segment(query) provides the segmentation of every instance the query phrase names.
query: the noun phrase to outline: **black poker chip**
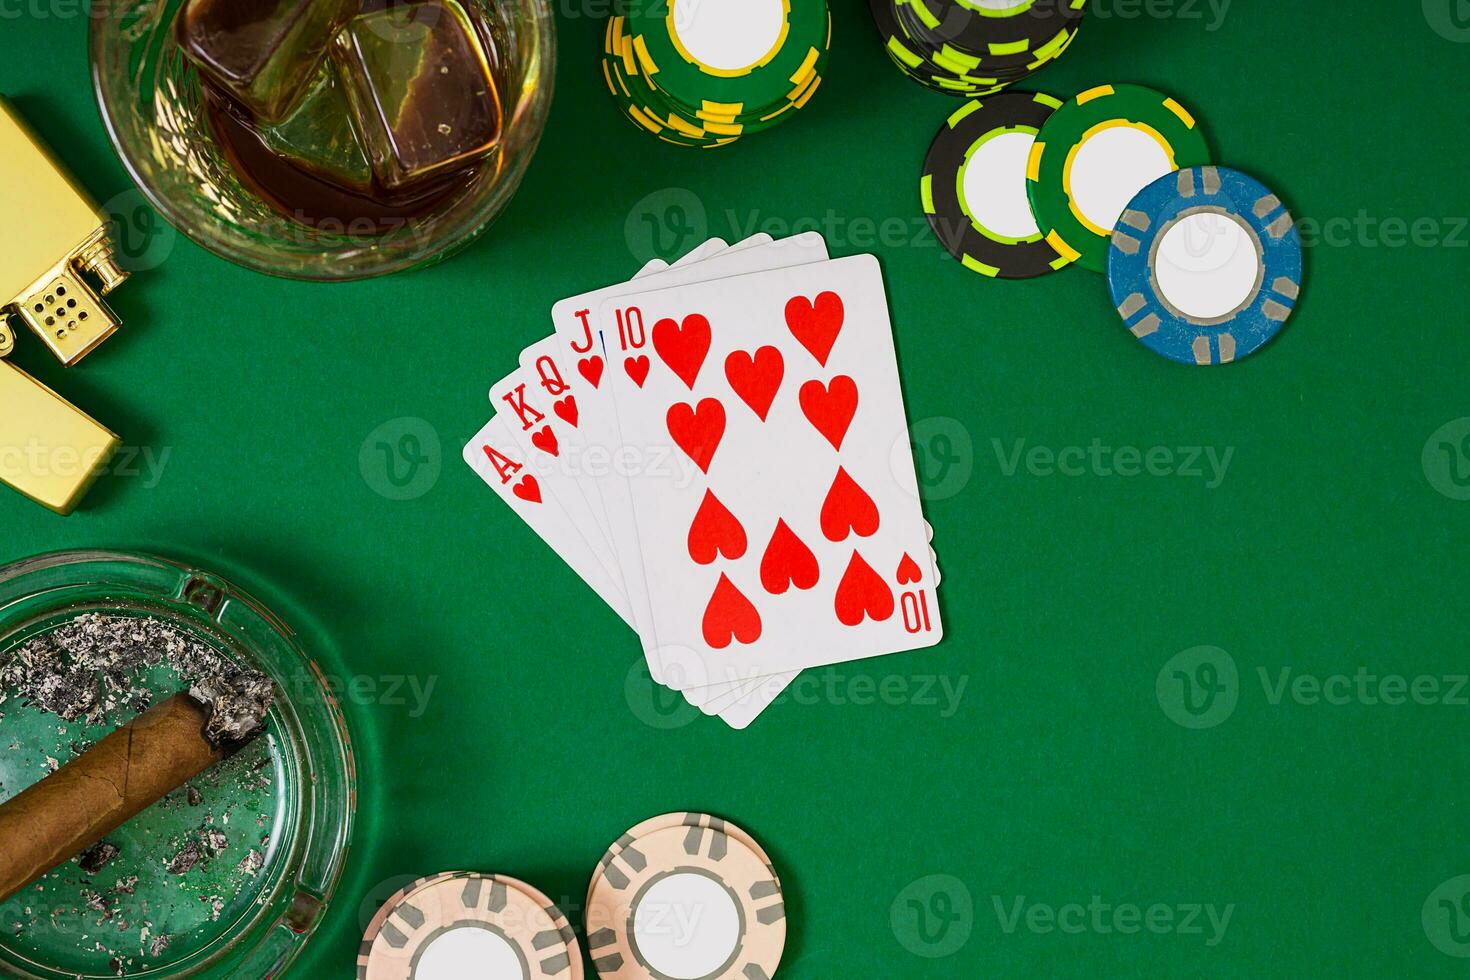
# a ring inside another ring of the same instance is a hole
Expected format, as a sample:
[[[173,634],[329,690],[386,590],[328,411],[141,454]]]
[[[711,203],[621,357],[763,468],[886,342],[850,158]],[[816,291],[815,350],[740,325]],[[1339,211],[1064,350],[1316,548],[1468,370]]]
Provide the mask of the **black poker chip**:
[[[1006,7],[984,7],[971,0],[868,0],[885,51],[904,75],[930,88],[968,99],[997,92],[1023,79],[1059,58],[1075,39],[1088,0],[1028,0]]]
[[[1021,279],[1039,277],[1064,267],[1068,262],[1050,245],[1032,213],[1026,187],[1026,162],[1040,128],[1062,101],[1043,93],[1007,92],[969,101],[946,120],[927,152],[920,187],[924,209],[937,239],[953,255],[974,272],[994,278]]]
[[[985,9],[974,3],[961,0],[898,0],[910,9],[931,33],[954,47],[984,58],[1002,59],[1032,55],[1056,43],[1059,36],[1075,29],[1085,13],[1087,0],[1030,0],[1010,6]]]

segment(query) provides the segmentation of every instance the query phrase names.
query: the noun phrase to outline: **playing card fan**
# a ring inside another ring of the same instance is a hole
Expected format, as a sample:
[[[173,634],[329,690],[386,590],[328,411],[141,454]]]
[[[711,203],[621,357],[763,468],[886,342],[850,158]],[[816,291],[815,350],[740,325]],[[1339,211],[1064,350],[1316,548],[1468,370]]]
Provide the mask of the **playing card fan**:
[[[881,270],[872,255],[830,259],[821,236],[811,232],[778,242],[763,234],[739,243],[708,242],[671,267],[651,266],[629,281],[561,300],[552,308],[553,333],[522,352],[518,369],[490,387],[494,416],[465,448],[465,460],[639,637],[650,675],[708,713],[742,728],[769,706],[801,670],[931,646],[942,637],[936,564],[921,508]]]

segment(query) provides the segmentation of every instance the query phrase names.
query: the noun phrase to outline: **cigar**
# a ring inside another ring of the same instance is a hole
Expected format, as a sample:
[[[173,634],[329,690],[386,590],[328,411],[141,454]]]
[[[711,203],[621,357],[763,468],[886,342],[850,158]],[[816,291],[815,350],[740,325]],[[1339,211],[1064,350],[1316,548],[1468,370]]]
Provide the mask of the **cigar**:
[[[225,679],[211,679],[154,706],[99,741],[86,752],[0,806],[0,902],[91,846],[129,819],[233,753],[260,733],[272,696],[268,683],[247,699],[242,688]]]

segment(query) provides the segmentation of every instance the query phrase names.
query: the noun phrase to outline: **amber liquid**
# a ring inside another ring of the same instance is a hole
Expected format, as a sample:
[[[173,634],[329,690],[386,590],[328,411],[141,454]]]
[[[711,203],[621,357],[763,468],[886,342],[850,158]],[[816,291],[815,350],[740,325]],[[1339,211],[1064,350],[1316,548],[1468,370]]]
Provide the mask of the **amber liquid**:
[[[499,150],[473,161],[397,187],[388,187],[375,175],[363,184],[346,183],[295,158],[276,151],[262,135],[263,125],[246,105],[206,77],[202,77],[208,119],[214,140],[243,185],[283,216],[314,231],[358,237],[378,237],[390,234],[448,208],[486,168],[499,167]],[[489,105],[479,106],[479,130],[497,131],[503,117],[498,86],[487,86]],[[493,34],[481,23],[474,29],[492,66],[499,62]],[[365,14],[402,0],[363,0],[360,10]],[[435,101],[436,94],[433,77],[415,97]],[[406,104],[403,119],[415,119],[412,103]],[[428,110],[419,115],[431,116],[433,106],[421,103]]]
[[[213,137],[242,184],[283,216],[317,232],[373,238],[402,230],[408,223],[429,217],[451,203],[472,181],[482,166],[494,166],[493,161],[476,163],[406,192],[389,191],[374,179],[365,190],[342,186],[289,158],[278,154],[264,143],[250,114],[220,93],[206,86],[208,114]]]

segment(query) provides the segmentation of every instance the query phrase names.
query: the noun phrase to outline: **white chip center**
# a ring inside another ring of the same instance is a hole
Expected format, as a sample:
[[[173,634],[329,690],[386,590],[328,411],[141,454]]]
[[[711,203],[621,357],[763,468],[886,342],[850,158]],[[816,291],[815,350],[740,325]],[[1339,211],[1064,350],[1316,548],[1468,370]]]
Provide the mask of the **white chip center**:
[[[1202,211],[1184,216],[1166,231],[1156,247],[1154,259],[1156,280],[1164,299],[1184,315],[1199,320],[1220,320],[1238,311],[1255,295],[1264,275],[1254,234],[1239,217],[1216,211]]]
[[[413,980],[528,980],[521,957],[507,940],[495,932],[476,926],[459,926],[448,930],[434,938],[420,953]]]
[[[737,71],[760,63],[781,40],[786,8],[781,0],[675,0],[671,5],[672,27],[678,42],[687,53],[700,63],[722,71]]]
[[[1022,239],[1036,237],[1040,232],[1027,195],[1026,174],[1029,156],[1035,140],[1034,133],[1002,133],[985,141],[971,154],[965,165],[961,179],[964,199],[969,214],[983,227],[1003,237]]]
[[[1096,131],[1078,147],[1072,161],[1069,189],[1073,200],[1083,216],[1094,227],[1110,235],[1130,201],[1146,186],[1173,170],[1166,148],[1149,132],[1125,124]]]
[[[634,914],[634,932],[637,945],[648,965],[661,974],[676,980],[695,980],[713,974],[726,964],[740,942],[741,924],[739,911],[729,892],[712,878],[702,874],[681,873],[668,876],[649,887],[638,904]]]
[[[966,5],[982,10],[1004,12],[1031,6],[1036,0],[967,0]]]

